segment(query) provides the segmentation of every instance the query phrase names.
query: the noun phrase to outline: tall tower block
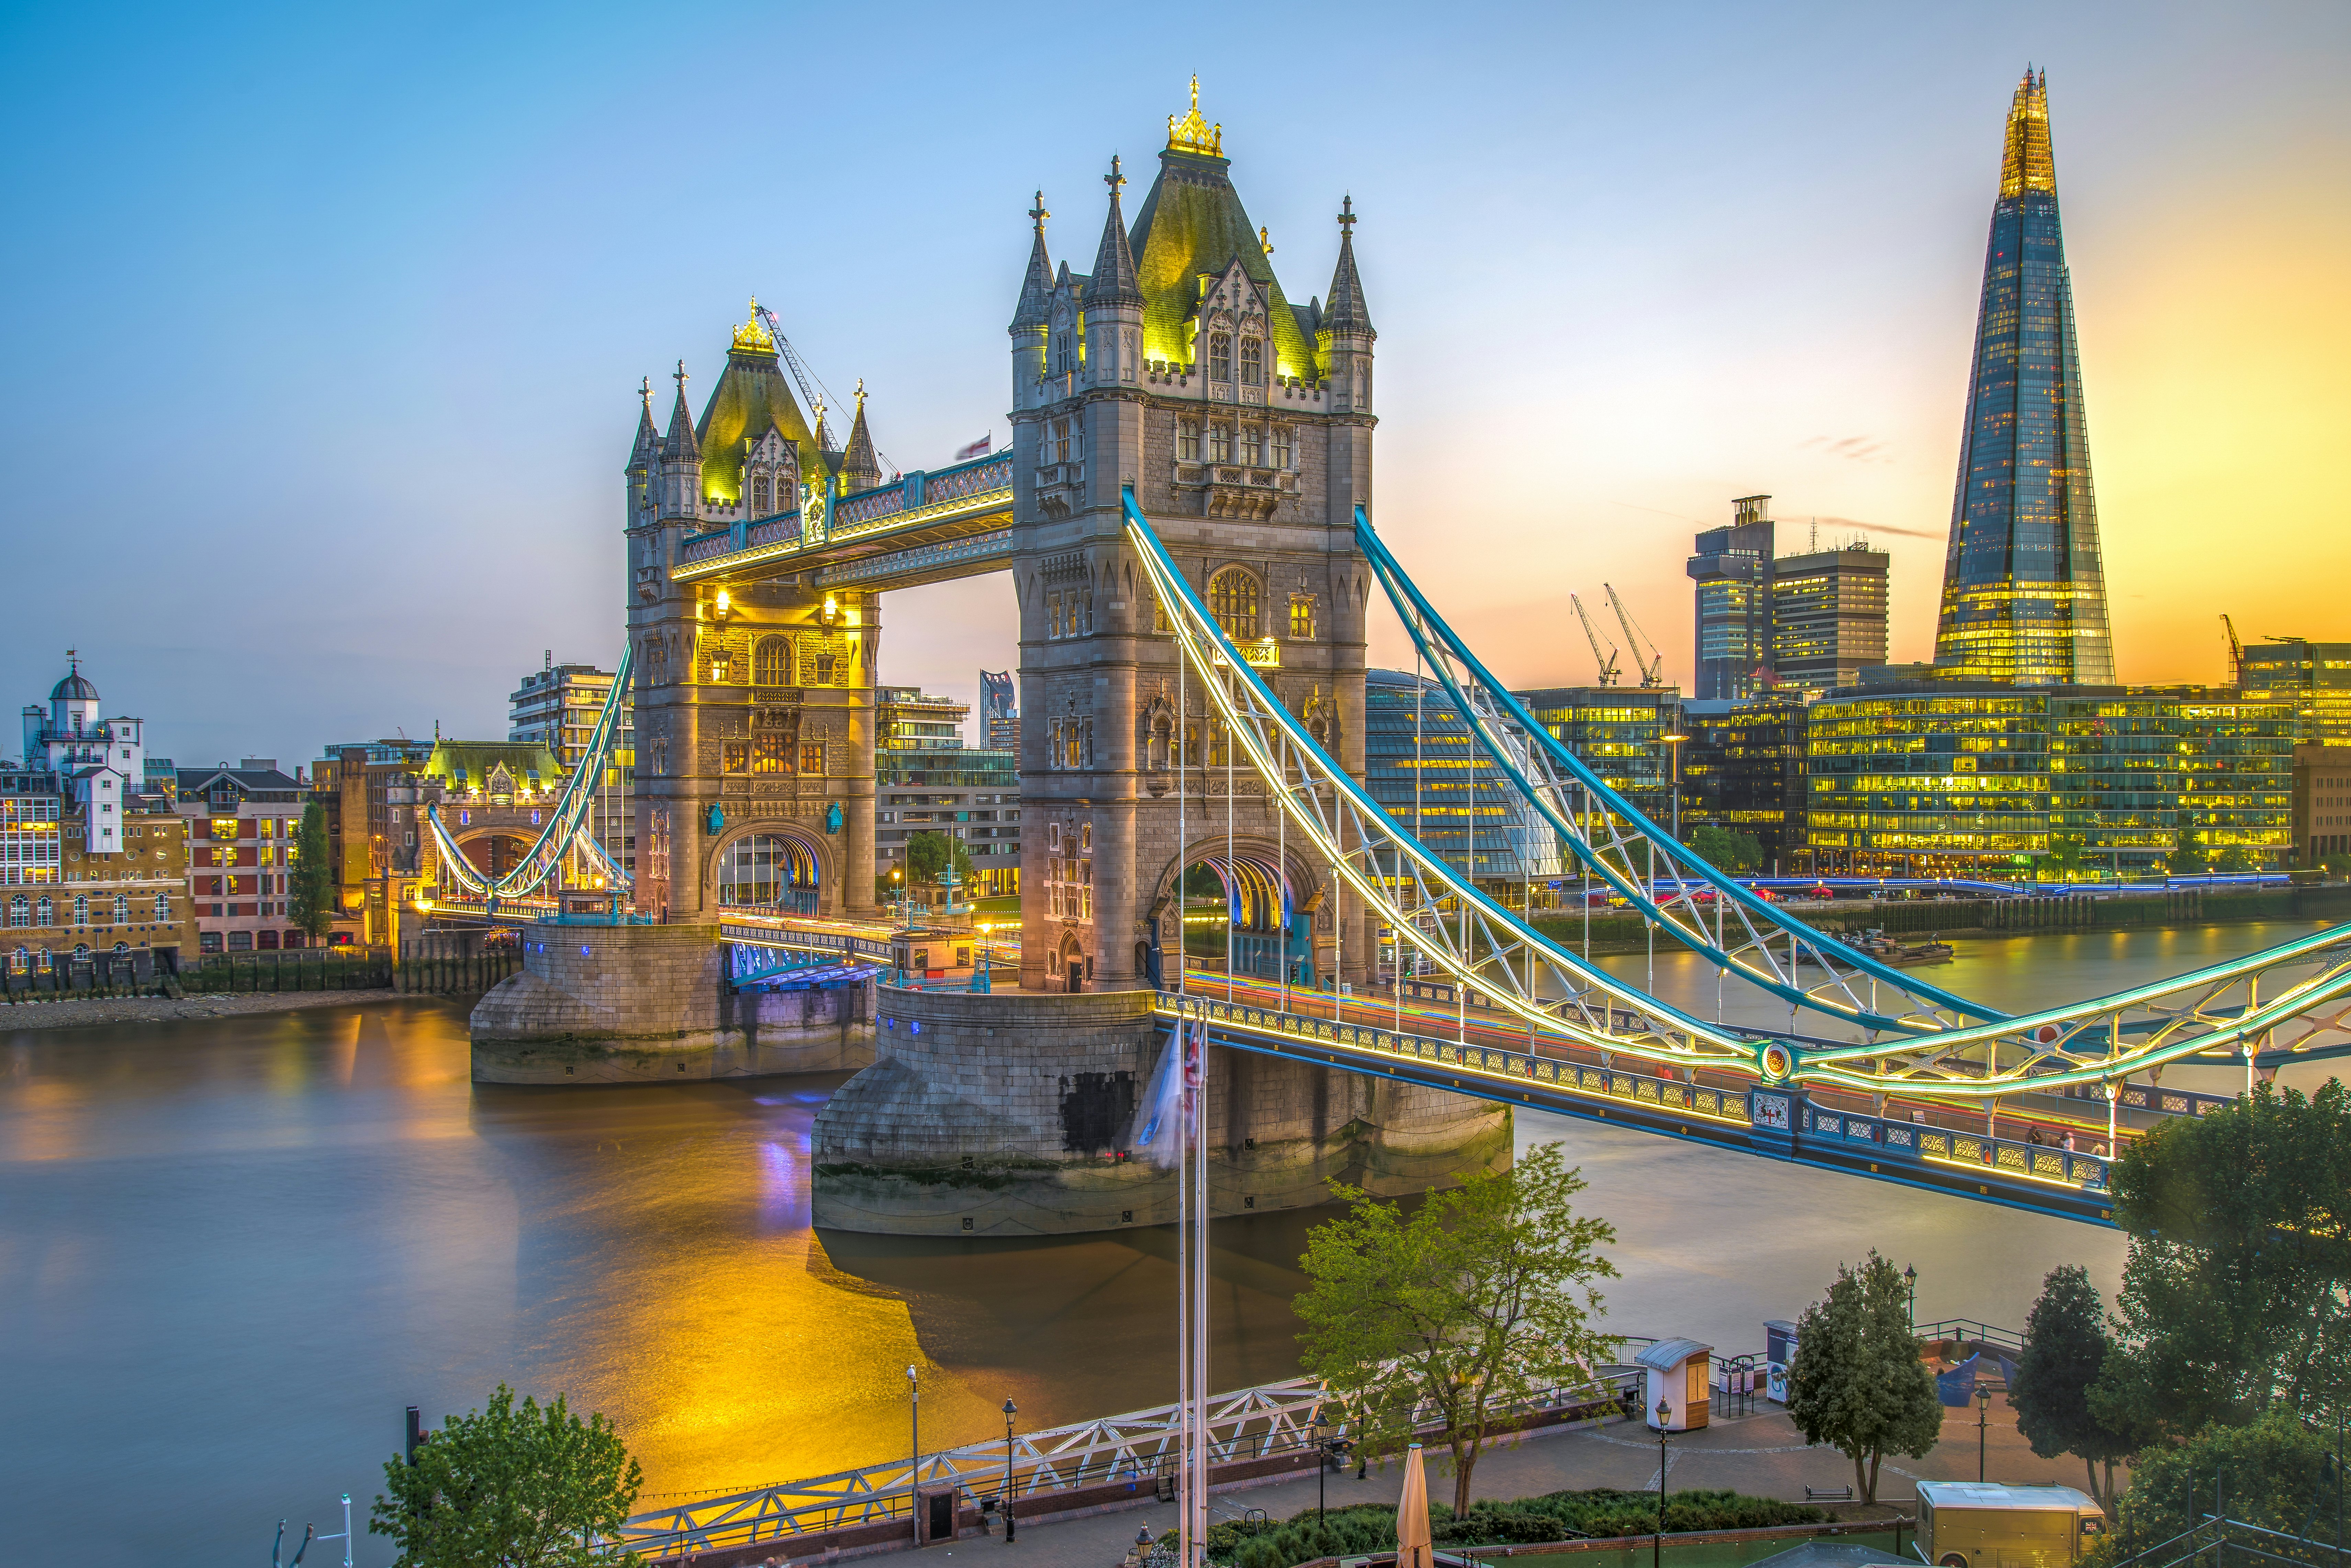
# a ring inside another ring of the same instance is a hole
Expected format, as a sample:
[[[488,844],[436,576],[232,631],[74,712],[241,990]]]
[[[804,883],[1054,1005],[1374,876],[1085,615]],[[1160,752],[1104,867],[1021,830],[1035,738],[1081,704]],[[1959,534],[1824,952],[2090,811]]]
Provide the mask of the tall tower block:
[[[2115,669],[2092,483],[2070,277],[2064,260],[2050,135],[2045,76],[2028,70],[2014,94],[2005,130],[2000,193],[1991,219],[1937,636],[1936,663],[2022,684],[2111,684]]]

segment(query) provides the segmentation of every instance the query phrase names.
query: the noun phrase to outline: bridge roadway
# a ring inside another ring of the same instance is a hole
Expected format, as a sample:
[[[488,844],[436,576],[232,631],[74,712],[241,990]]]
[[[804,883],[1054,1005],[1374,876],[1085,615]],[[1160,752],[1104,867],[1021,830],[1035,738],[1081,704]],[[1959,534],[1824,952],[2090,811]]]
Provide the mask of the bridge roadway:
[[[2095,1223],[2111,1223],[2105,1124],[2075,1112],[2059,1096],[2020,1096],[2038,1103],[2029,1111],[1968,1113],[1922,1096],[1888,1096],[1880,1106],[1865,1096],[1793,1084],[1766,1085],[1716,1069],[1677,1077],[1617,1066],[1596,1051],[1552,1039],[1529,1045],[1526,1030],[1415,999],[1337,998],[1194,969],[1183,992],[1161,991],[1154,1011],[1171,1023],[1183,1015],[1206,1019],[1212,1041],[1238,1050],[1288,1056],[1729,1149]],[[906,934],[877,923],[743,915],[721,927],[729,941],[900,964]],[[2044,1140],[2072,1137],[2079,1152],[2030,1138],[2036,1131]],[[2127,1114],[2137,1124],[2161,1113],[2152,1106]]]

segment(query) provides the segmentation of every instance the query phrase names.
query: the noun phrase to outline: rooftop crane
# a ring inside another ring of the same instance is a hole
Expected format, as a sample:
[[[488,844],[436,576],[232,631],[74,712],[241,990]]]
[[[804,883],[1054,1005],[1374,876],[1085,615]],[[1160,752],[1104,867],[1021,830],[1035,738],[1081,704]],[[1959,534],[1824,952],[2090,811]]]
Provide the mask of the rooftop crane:
[[[2241,645],[2228,614],[2222,613],[2220,617],[2227,637],[2230,654],[2229,674],[2231,685],[2242,686],[2243,657]]]
[[[1654,644],[1641,632],[1612,584],[1604,583],[1604,589],[1626,635],[1628,648],[1633,653],[1640,672],[1640,687],[1652,688],[1662,685],[1663,656]],[[1645,643],[1648,647],[1648,657],[1643,658],[1642,647]]]
[[[770,333],[817,426],[812,434],[820,444],[823,439],[822,412],[837,407],[829,392],[786,337],[776,316],[770,309],[753,301],[754,313]],[[883,467],[894,475],[898,472],[876,445],[876,457]]]
[[[1618,678],[1618,653],[1612,644],[1604,655],[1602,643],[1589,616],[1576,595],[1571,592],[1571,603],[1587,636],[1598,672],[1598,685],[1604,687],[1614,685]]]

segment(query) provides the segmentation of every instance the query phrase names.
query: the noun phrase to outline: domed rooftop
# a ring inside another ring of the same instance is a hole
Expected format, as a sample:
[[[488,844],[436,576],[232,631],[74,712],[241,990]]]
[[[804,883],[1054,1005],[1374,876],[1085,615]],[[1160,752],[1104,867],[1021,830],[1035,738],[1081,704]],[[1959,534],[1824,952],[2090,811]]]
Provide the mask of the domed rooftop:
[[[51,701],[99,701],[99,695],[92,683],[79,674],[77,663],[73,667],[68,676],[56,685],[51,693]]]

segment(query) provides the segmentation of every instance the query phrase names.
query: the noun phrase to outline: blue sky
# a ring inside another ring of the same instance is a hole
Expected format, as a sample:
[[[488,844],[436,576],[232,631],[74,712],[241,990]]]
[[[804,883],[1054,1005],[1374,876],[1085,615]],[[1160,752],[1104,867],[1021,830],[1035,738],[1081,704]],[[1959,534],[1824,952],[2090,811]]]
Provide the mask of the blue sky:
[[[1351,193],[1383,368],[1378,517],[1409,565],[1513,680],[1584,680],[1589,658],[1558,615],[1566,593],[1614,581],[1687,681],[1688,535],[1748,491],[1894,549],[1896,654],[1928,651],[2001,116],[2026,62],[2047,68],[2121,661],[2127,679],[2218,679],[2218,611],[2249,631],[2351,637],[2339,595],[2351,272],[2351,14],[2339,5],[1281,6],[1196,19],[904,6],[574,6],[11,7],[0,20],[7,164],[5,401],[20,458],[4,506],[13,590],[0,648],[5,689],[40,698],[74,644],[108,699],[183,761],[314,758],[325,742],[387,733],[503,734],[506,695],[543,654],[610,663],[621,640],[620,483],[639,382],[684,356],[703,391],[754,291],[838,393],[863,376],[876,439],[899,466],[929,466],[1005,419],[1008,319],[1035,187],[1046,190],[1055,256],[1091,259],[1113,151],[1144,175],[1193,71],[1288,293],[1327,289],[1340,195]],[[999,578],[893,596],[885,604],[885,676],[971,695],[976,668],[1014,662],[1011,609]]]

